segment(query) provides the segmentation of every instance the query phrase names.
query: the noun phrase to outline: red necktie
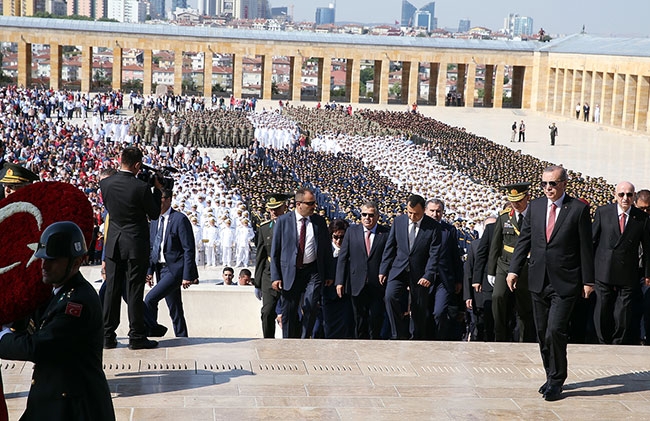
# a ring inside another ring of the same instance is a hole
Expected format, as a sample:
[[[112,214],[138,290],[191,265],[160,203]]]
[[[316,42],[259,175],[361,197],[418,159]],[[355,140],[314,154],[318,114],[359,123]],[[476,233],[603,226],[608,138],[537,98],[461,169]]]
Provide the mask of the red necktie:
[[[370,254],[371,244],[370,239],[371,231],[369,230],[366,231],[365,241],[365,245],[368,257]]]
[[[626,214],[624,213],[620,215],[619,223],[620,233],[623,233],[625,229],[626,218]]]
[[[298,251],[296,261],[296,267],[299,269],[303,267],[304,253],[305,249],[306,235],[306,224],[307,218],[303,217],[301,220],[302,224],[301,226],[299,238]]]
[[[549,215],[546,231],[546,238],[548,243],[549,241],[554,228],[556,216],[556,209],[557,207],[555,203],[552,203]]]

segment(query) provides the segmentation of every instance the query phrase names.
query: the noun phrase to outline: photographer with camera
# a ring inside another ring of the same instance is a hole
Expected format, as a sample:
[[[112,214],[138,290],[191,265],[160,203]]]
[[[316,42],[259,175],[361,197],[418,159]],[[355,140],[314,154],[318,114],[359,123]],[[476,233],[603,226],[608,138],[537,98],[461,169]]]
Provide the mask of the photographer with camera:
[[[116,330],[120,322],[120,302],[122,294],[122,287],[126,289],[129,323],[129,349],[145,349],[154,348],[159,344],[147,338],[144,317],[144,306],[143,299],[145,282],[149,261],[150,245],[148,219],[159,219],[161,208],[162,185],[157,175],[151,176],[151,183],[154,187],[153,192],[150,184],[135,177],[142,168],[143,152],[136,147],[129,147],[122,150],[120,170],[116,174],[100,181],[100,185],[104,204],[110,216],[110,226],[105,239],[106,293],[103,304],[104,324],[104,348],[109,349],[117,347]]]

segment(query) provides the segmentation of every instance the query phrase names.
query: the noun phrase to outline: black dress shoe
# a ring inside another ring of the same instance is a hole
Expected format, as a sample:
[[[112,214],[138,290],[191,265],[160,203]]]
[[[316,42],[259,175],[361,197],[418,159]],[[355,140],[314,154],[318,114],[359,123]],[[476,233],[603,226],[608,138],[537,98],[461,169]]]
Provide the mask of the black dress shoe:
[[[154,328],[149,329],[148,336],[153,337],[163,337],[166,333],[168,330],[168,328],[162,325],[159,324],[153,327]]]
[[[158,346],[158,342],[153,340],[150,340],[146,338],[143,339],[135,340],[130,341],[128,348],[132,350],[146,349],[150,349],[154,348]]]
[[[116,339],[106,339],[104,342],[104,349],[113,349],[117,347],[118,343]]]
[[[548,382],[545,382],[543,385],[542,384],[538,390],[539,394],[544,395],[546,393],[548,386]]]
[[[549,386],[546,391],[546,392],[543,397],[547,401],[556,401],[562,399],[562,387],[558,386]]]

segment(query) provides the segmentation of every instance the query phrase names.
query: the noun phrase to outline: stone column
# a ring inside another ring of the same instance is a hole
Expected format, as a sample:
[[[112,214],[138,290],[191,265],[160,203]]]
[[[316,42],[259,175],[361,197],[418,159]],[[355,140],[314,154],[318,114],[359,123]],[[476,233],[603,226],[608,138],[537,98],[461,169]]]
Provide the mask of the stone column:
[[[60,90],[61,83],[62,63],[62,49],[61,45],[54,43],[50,43],[50,88],[55,91]]]
[[[503,85],[504,78],[504,74],[505,64],[499,64],[495,66],[496,70],[495,75],[495,80],[494,103],[494,108],[503,108],[503,99],[504,83]]]
[[[626,75],[623,73],[615,73],[614,76],[612,104],[610,123],[611,124],[618,127],[622,126],[623,118],[625,95]]]
[[[268,100],[272,100],[272,88],[273,68],[272,70],[273,57],[270,53],[263,56],[262,67],[262,99]]]
[[[466,68],[467,74],[465,94],[464,93],[465,103],[465,107],[474,107],[475,97],[475,88],[476,68],[476,64],[473,62],[467,64]]]
[[[27,87],[31,82],[32,48],[32,44],[24,41],[21,35],[21,40],[17,42],[18,51],[17,76],[17,82],[18,86],[22,86]]]
[[[291,87],[289,96],[292,101],[300,101],[301,97],[301,81],[303,60],[303,56],[291,56],[290,59],[290,66],[291,78],[290,85]]]
[[[489,64],[485,68],[484,82],[484,86],[483,107],[493,107],[494,79],[494,71],[495,65]]]
[[[561,105],[561,114],[565,116],[571,116],[574,111],[571,105],[571,92],[569,92],[569,88],[571,83],[572,83],[573,77],[572,71],[568,69],[563,69],[563,74],[562,89],[561,93],[562,97]]]
[[[242,94],[243,74],[243,55],[238,53],[232,53],[232,63],[233,67],[232,74],[232,94],[236,99],[240,99]]]
[[[90,45],[87,46],[83,45],[81,53],[81,92],[90,92],[91,88],[92,79],[93,49]]]
[[[209,104],[212,105],[211,100],[212,96],[213,76],[213,55],[212,51],[203,52],[203,96],[207,99],[209,99]]]
[[[526,66],[514,66],[513,70],[512,91],[512,106],[515,108],[522,108],[524,104],[524,82],[526,75]]]
[[[178,95],[182,95],[183,70],[183,49],[174,50],[174,94]]]
[[[582,70],[575,69],[573,72],[573,77],[571,95],[571,104],[573,111],[572,115],[575,119],[575,109],[578,102],[582,108],[583,102],[581,97],[582,87]],[[580,119],[583,118],[581,110],[580,115]]]
[[[601,123],[606,124],[612,124],[613,97],[614,87],[614,80],[615,74],[607,72],[603,74],[603,86],[602,91],[600,113]]]
[[[456,91],[457,93],[461,94],[462,98],[461,101],[464,102],[466,101],[465,90],[466,84],[465,80],[467,73],[467,65],[464,63],[457,63],[457,68]]]
[[[318,80],[318,89],[317,96],[321,102],[328,103],[330,99],[331,85],[331,57],[327,57],[323,58],[318,58],[318,71],[319,75]]]
[[[429,62],[429,80],[428,84],[429,88],[427,105],[437,105],[437,94],[436,96],[437,88],[437,83],[439,72],[439,67],[440,67],[439,63]]]
[[[419,75],[419,62],[402,62],[402,95],[401,99],[403,104],[409,104],[417,103],[418,99]]]
[[[122,90],[122,65],[123,49],[116,45],[113,49],[112,78],[112,89],[118,90]]]
[[[635,111],[634,126],[634,131],[650,131],[650,127],[648,119],[648,109],[650,105],[650,76],[639,76],[638,79],[636,103]]]
[[[595,106],[597,105],[601,108],[603,88],[603,72],[593,72],[592,81],[591,95],[590,112],[591,116],[590,119],[595,122]],[[602,120],[602,108],[601,110],[601,122]]]
[[[153,54],[151,49],[144,49],[143,52],[143,95],[150,95],[152,92],[152,81],[153,77],[152,58]]]
[[[593,72],[585,70],[583,76],[582,91],[582,95],[583,104],[586,103],[589,105],[590,109],[589,117],[589,121],[593,121],[593,108],[594,104],[593,103],[592,86]]]
[[[346,93],[347,101],[353,103],[359,103],[360,76],[360,69],[359,60],[356,58],[347,58],[346,61]]]
[[[379,92],[381,91],[382,61],[380,60],[375,60],[373,70],[374,70],[373,85],[373,93],[372,97],[374,103],[380,103],[380,99]]]
[[[447,74],[449,62],[445,61],[440,61],[438,67],[439,69],[437,77],[436,85],[436,106],[445,106],[446,97],[447,79],[448,75]]]
[[[626,74],[625,79],[623,101],[623,109],[621,126],[625,129],[631,130],[634,126],[634,121],[636,106],[637,91],[638,79],[637,75]]]

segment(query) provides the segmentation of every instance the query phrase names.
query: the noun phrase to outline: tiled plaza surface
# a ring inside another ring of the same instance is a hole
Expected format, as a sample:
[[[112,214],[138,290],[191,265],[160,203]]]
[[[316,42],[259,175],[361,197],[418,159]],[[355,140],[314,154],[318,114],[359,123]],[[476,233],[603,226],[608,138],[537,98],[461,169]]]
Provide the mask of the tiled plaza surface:
[[[546,403],[536,390],[545,380],[537,346],[532,344],[441,342],[348,341],[340,340],[222,339],[216,338],[164,339],[157,350],[128,351],[125,338],[120,338],[120,348],[104,351],[104,364],[118,420],[238,420],[251,419],[396,420],[445,419],[456,420],[497,419],[512,420],[647,419],[650,412],[650,360],[647,347],[633,346],[569,345],[570,369],[563,400]],[[17,419],[24,407],[30,382],[31,363],[4,362],[2,367],[6,394],[11,419]]]

